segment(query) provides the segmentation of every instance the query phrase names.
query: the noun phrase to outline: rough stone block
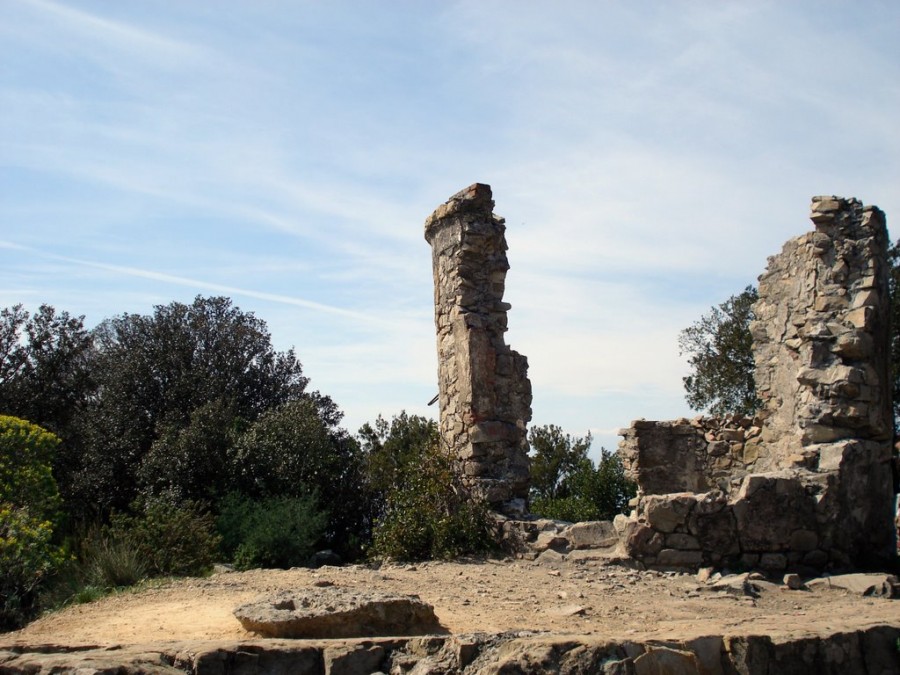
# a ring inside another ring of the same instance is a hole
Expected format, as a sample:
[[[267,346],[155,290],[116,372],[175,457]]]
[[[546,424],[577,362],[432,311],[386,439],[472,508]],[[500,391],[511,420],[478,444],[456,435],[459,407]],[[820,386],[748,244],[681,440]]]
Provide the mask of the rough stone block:
[[[609,521],[590,521],[572,524],[560,534],[567,539],[571,547],[575,549],[596,548],[603,548],[616,545],[619,540],[619,536],[613,523]]]
[[[698,539],[692,535],[680,533],[667,534],[665,538],[665,546],[668,548],[683,550],[699,550],[700,547]]]
[[[333,587],[278,592],[271,596],[265,596],[235,609],[234,614],[244,629],[267,637],[286,638],[334,638],[424,634],[439,631],[440,625],[431,605],[414,596],[402,596],[371,591],[360,591]]]
[[[703,562],[703,555],[701,551],[697,550],[680,550],[668,548],[664,548],[658,552],[655,564],[661,567],[696,568]]]
[[[641,500],[639,507],[639,512],[655,530],[666,533],[674,532],[677,527],[684,524],[696,502],[696,496],[688,493],[678,493],[680,494],[657,495],[648,495]]]
[[[623,529],[622,538],[626,552],[631,556],[640,559],[650,556],[654,556],[662,549],[664,542],[663,535],[646,525],[635,520],[629,520]]]
[[[768,571],[775,571],[784,570],[787,566],[787,557],[780,553],[766,553],[761,555],[758,565],[761,568]]]

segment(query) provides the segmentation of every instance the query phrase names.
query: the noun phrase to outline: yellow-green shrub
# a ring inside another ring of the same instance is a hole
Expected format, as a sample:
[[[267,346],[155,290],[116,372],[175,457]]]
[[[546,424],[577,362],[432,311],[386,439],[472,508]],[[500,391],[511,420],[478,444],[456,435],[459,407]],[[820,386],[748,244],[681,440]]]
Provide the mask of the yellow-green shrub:
[[[14,628],[26,621],[34,611],[38,592],[43,583],[52,575],[64,558],[62,550],[52,543],[53,521],[59,501],[58,492],[50,469],[54,451],[59,443],[59,438],[39,427],[16,417],[0,416],[0,629]]]

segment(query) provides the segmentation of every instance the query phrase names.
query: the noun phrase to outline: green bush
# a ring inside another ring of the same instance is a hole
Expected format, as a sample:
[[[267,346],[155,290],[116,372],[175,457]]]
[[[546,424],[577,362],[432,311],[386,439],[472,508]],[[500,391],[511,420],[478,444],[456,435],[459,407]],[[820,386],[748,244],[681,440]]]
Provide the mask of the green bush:
[[[559,498],[535,498],[531,504],[530,511],[545,518],[570,522],[581,522],[595,520],[603,520],[599,516],[596,506],[587,499],[577,496]]]
[[[385,512],[375,525],[370,553],[375,556],[404,560],[418,560],[455,557],[463,554],[484,553],[496,546],[491,533],[488,509],[485,504],[473,498],[461,484],[453,466],[451,458],[439,452],[435,444],[419,448],[419,457],[411,459],[399,470],[396,483],[387,491]]]
[[[29,620],[34,613],[40,588],[55,571],[65,558],[63,551],[51,542],[52,526],[50,522],[36,518],[26,509],[0,503],[0,630],[14,629]]]
[[[15,628],[28,620],[35,611],[39,591],[65,558],[63,550],[52,542],[55,518],[59,499],[56,485],[51,472],[51,463],[60,439],[42,428],[15,417],[0,416],[0,628]]]
[[[623,464],[617,454],[601,449],[601,458],[599,464],[595,467],[592,461],[586,457],[581,460],[576,469],[564,477],[565,496],[554,497],[545,495],[536,496],[532,499],[531,511],[544,517],[572,522],[595,520],[611,520],[618,514],[627,511],[629,501],[636,493],[636,487],[625,475]]]
[[[214,517],[204,509],[200,503],[192,501],[179,501],[170,495],[165,494],[146,499],[137,505],[138,515],[114,514],[105,533],[110,542],[110,552],[126,556],[128,549],[133,549],[144,563],[148,576],[193,576],[205,574],[212,566],[219,551],[220,538],[216,531]]]
[[[222,536],[222,550],[239,569],[249,569],[257,567],[284,568],[305,565],[314,552],[325,531],[329,515],[319,509],[316,497],[312,495],[293,497],[283,496],[254,500],[234,493],[223,501],[217,523]]]
[[[76,598],[84,588],[110,589],[132,586],[145,578],[148,573],[147,561],[132,539],[121,532],[113,532],[107,531],[94,533],[82,542],[82,564],[81,577],[87,585],[78,587],[74,591]]]

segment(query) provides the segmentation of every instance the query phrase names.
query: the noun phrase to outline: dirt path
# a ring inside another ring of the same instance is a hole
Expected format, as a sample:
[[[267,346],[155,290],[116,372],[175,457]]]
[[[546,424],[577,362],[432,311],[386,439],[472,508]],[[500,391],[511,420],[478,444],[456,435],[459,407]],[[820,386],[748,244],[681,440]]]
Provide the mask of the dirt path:
[[[694,576],[635,571],[593,560],[568,560],[551,564],[523,561],[494,561],[431,563],[373,569],[363,566],[219,573],[207,579],[186,579],[135,593],[125,593],[85,605],[75,606],[38,620],[21,631],[0,636],[0,646],[48,644],[75,645],[141,644],[171,640],[246,639],[250,637],[231,614],[234,607],[265,593],[292,587],[306,587],[326,579],[338,586],[367,588],[418,595],[433,605],[442,624],[452,633],[497,632],[520,629],[621,639],[686,639],[713,634],[767,634],[776,639],[847,631],[885,623],[900,626],[900,601],[858,595],[835,589],[789,590],[785,587],[765,589],[757,599],[738,592],[714,591]]]

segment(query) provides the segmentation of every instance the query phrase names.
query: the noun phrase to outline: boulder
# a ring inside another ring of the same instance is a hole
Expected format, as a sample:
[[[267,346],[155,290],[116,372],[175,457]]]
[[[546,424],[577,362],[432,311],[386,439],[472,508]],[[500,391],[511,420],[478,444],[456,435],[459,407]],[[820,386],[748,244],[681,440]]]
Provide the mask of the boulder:
[[[898,597],[900,593],[900,581],[896,576],[882,573],[855,573],[819,578],[807,582],[808,588],[836,588],[864,596],[882,596],[890,598]]]
[[[571,525],[562,532],[562,536],[566,538],[573,549],[598,548],[605,548],[617,545],[619,541],[619,537],[615,527],[611,521],[586,521]]]
[[[235,608],[234,614],[244,629],[270,638],[334,638],[415,635],[444,632],[432,606],[416,597],[335,587],[282,590],[274,595],[263,596],[252,602]]]

